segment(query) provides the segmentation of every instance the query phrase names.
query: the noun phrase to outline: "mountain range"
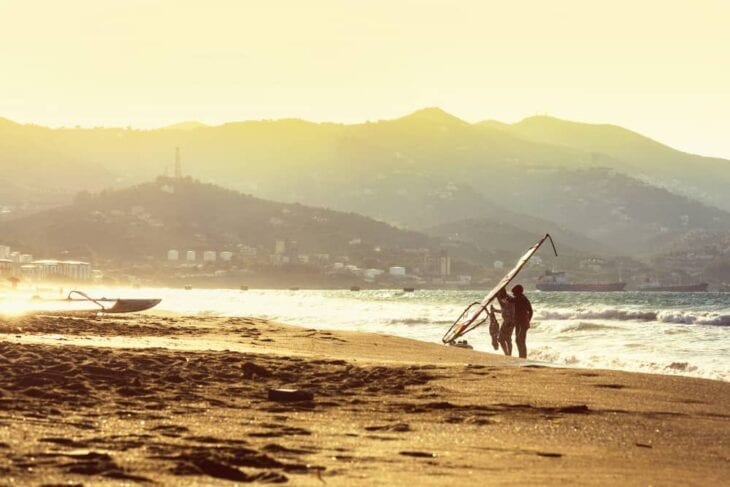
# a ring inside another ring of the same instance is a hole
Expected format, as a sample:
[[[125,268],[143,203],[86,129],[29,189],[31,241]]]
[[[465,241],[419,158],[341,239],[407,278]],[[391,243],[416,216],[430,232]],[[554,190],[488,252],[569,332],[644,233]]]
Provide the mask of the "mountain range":
[[[0,168],[4,184],[0,204],[18,209],[48,207],[70,201],[78,191],[130,186],[173,170],[175,147],[181,150],[183,171],[197,178],[263,198],[362,214],[402,228],[469,241],[472,246],[482,246],[485,228],[514,228],[513,235],[561,232],[575,247],[586,251],[643,255],[676,248],[686,234],[701,231],[723,235],[730,230],[730,199],[725,192],[730,180],[730,160],[689,155],[617,126],[576,123],[548,117],[531,117],[513,125],[492,121],[469,123],[436,108],[428,108],[398,119],[349,125],[288,120],[236,122],[213,127],[190,121],[153,131],[116,128],[74,128],[52,129],[0,120]]]

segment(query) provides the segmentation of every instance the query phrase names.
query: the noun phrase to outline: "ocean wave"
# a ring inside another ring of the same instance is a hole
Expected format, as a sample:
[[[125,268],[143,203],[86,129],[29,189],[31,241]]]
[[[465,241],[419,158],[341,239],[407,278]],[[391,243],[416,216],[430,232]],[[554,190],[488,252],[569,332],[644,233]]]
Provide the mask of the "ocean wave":
[[[709,325],[718,326],[730,326],[730,315],[728,315],[712,312],[697,312],[675,311],[662,311],[657,314],[658,321],[666,323],[687,324]]]
[[[424,318],[407,318],[391,319],[387,321],[388,324],[399,325],[419,325],[426,324],[447,325],[451,325],[453,322],[453,320],[436,320],[423,317]]]
[[[565,320],[588,319],[600,319],[622,321],[657,321],[657,313],[652,311],[613,309],[579,310],[545,310],[537,313],[537,316],[546,320]]]
[[[730,326],[730,315],[714,312],[671,310],[653,311],[611,308],[588,310],[579,309],[571,310],[544,310],[536,313],[536,317],[545,320],[603,320],[626,321],[639,321],[643,322],[656,321],[664,323],[709,325],[718,326]]]
[[[616,327],[612,326],[595,323],[585,322],[581,322],[574,325],[567,326],[561,329],[561,332],[572,332],[591,331],[611,329],[616,329]]]
[[[730,371],[725,367],[717,367],[711,364],[697,364],[684,360],[663,361],[657,356],[657,360],[645,359],[634,357],[613,357],[602,354],[593,354],[589,355],[562,352],[555,350],[551,347],[539,347],[530,350],[530,359],[546,362],[560,366],[584,368],[604,368],[618,370],[690,376],[725,381],[730,380]]]

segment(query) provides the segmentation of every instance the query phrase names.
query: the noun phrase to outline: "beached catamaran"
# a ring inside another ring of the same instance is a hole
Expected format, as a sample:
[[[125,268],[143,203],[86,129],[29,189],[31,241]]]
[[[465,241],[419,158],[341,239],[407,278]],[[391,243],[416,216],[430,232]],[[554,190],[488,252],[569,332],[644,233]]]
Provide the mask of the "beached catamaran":
[[[456,345],[458,339],[470,331],[483,324],[489,320],[491,315],[488,307],[495,298],[500,290],[508,285],[516,276],[546,240],[549,240],[557,257],[557,252],[552,237],[548,234],[547,234],[534,245],[518,260],[516,264],[482,300],[473,303],[468,306],[451,326],[442,339],[444,344],[452,345]]]
[[[74,314],[95,314],[99,313],[106,314],[112,314],[129,313],[143,311],[152,308],[161,302],[161,299],[105,298],[94,298],[81,291],[76,290],[72,290],[65,299],[33,299],[28,313],[51,313]]]

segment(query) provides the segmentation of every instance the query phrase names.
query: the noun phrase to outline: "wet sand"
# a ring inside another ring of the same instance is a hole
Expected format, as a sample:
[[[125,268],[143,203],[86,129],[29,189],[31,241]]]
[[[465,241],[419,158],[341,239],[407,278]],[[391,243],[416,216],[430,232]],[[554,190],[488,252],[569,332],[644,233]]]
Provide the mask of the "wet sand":
[[[721,485],[730,475],[730,384],[709,380],[597,370],[551,368],[504,357],[380,335],[307,329],[254,319],[141,315],[134,317],[97,319],[42,316],[0,320],[0,485],[117,485],[121,484],[222,485],[251,482],[302,485],[554,485],[558,484],[683,485]],[[311,390],[313,400],[282,402],[268,399],[268,390],[281,387]],[[473,339],[489,339],[477,330]]]

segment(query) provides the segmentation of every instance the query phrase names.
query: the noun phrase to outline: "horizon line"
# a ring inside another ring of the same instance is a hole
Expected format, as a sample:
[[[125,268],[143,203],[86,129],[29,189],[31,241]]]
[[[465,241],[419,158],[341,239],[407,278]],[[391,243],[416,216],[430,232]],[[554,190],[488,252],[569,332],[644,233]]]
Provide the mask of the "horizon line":
[[[210,128],[214,128],[237,123],[261,122],[299,121],[320,125],[359,125],[397,120],[411,116],[421,112],[432,110],[438,110],[449,116],[471,125],[486,122],[495,122],[507,125],[513,125],[530,118],[543,117],[569,122],[582,124],[604,126],[613,126],[640,133],[614,123],[579,120],[574,120],[537,111],[531,115],[526,115],[513,122],[507,122],[493,118],[466,119],[456,115],[438,106],[426,106],[408,112],[403,115],[386,118],[360,118],[342,121],[323,119],[311,119],[293,115],[273,118],[258,118],[236,119],[220,122],[208,122],[197,119],[188,119],[161,125],[127,125],[121,124],[99,125],[77,124],[58,124],[27,121],[6,117],[0,114],[0,121],[5,121],[24,126],[32,126],[53,129],[77,129],[82,130],[105,129],[128,129],[140,131],[153,131],[173,128],[178,125],[195,124]]]

